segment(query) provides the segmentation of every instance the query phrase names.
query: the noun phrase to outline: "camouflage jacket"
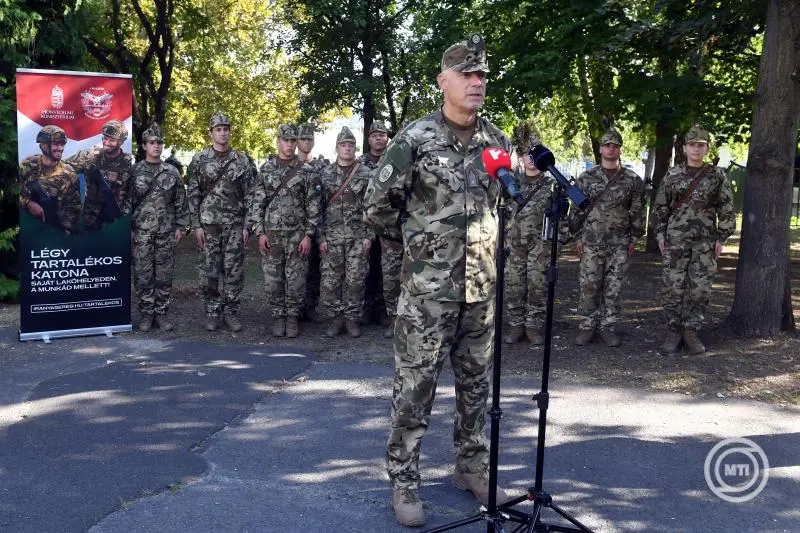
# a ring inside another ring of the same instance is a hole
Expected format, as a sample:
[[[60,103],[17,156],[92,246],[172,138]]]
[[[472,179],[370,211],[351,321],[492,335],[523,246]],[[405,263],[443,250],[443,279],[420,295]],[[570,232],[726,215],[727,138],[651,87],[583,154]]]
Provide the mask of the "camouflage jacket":
[[[144,161],[140,161],[134,165],[133,174],[134,178],[133,197],[132,226],[134,230],[156,233],[163,233],[189,227],[189,214],[185,188],[183,182],[177,169],[171,165],[163,162],[157,167],[153,168]]]
[[[602,167],[598,165],[581,174],[575,183],[586,195],[592,203],[588,211],[584,210],[576,210],[570,213],[570,228],[577,228],[576,235],[584,244],[593,245],[607,244],[617,246],[632,244],[645,233],[644,193],[644,182],[633,170],[621,167],[611,179],[607,177]],[[613,181],[604,195],[603,192],[611,180]],[[582,225],[579,221],[585,217]],[[603,197],[598,201],[601,193]]]
[[[60,223],[67,231],[72,230],[80,214],[80,199],[76,174],[73,168],[62,160],[49,169],[42,164],[41,155],[34,155],[25,159],[20,163],[19,176],[21,187],[19,198],[19,206],[25,209],[29,201],[36,200],[40,203],[55,200],[57,204],[57,215]],[[47,221],[51,224],[56,221]],[[41,206],[46,209],[46,205]]]
[[[369,238],[368,232],[363,220],[364,212],[364,202],[366,191],[371,179],[372,173],[368,167],[357,162],[359,166],[349,183],[335,201],[331,203],[333,197],[347,179],[351,168],[345,172],[335,161],[325,169],[321,177],[323,209],[323,222],[320,235],[320,242],[324,242],[328,239],[338,237]]]
[[[513,209],[513,213],[507,232],[507,242],[514,246],[530,246],[542,241],[542,233],[545,211],[550,208],[552,188],[555,180],[544,172],[535,177],[531,177],[521,174],[517,174],[521,192],[526,201],[525,206],[520,206],[515,202],[510,203]]]
[[[370,170],[377,170],[379,162],[379,158],[376,159],[371,153],[365,153],[358,157],[359,162]]]
[[[206,224],[213,225],[244,224],[250,197],[250,185],[253,173],[248,157],[244,153],[231,149],[226,154],[219,156],[209,147],[194,156],[189,166],[187,194],[190,216],[190,223],[193,230]]]
[[[295,156],[288,165],[282,166],[272,161],[268,161],[261,167],[253,193],[253,200],[248,214],[247,225],[257,236],[271,230],[302,231],[309,236],[313,237],[320,223],[320,191],[318,179],[311,165],[302,162]],[[280,186],[286,174],[296,168],[298,169],[283,187]]]
[[[736,221],[731,185],[723,169],[710,165],[704,165],[702,172],[702,177],[687,199],[682,201],[696,175],[696,171],[691,169],[684,164],[670,168],[664,177],[657,192],[653,208],[656,237],[668,241],[702,239],[723,242],[734,233]]]
[[[470,144],[464,147],[447,124],[440,111],[411,123],[395,136],[383,157],[367,196],[366,223],[380,230],[395,227],[400,219],[404,245],[403,285],[410,296],[441,301],[474,302],[485,301],[494,297],[496,278],[495,251],[498,230],[497,205],[500,192],[500,185],[486,174],[481,157],[484,149],[494,147],[510,150],[509,142],[502,132],[485,119],[479,117]]]
[[[105,156],[103,149],[99,147],[94,147],[86,150],[81,150],[66,160],[76,171],[85,175],[92,170],[99,170],[103,178],[113,192],[113,195],[122,214],[125,215],[131,213],[131,201],[133,181],[132,176],[132,162],[130,154],[122,153],[113,159]],[[83,200],[83,225],[85,230],[96,230],[101,226],[104,220],[104,200],[102,196],[102,190],[98,184],[86,176],[85,183],[85,196]]]

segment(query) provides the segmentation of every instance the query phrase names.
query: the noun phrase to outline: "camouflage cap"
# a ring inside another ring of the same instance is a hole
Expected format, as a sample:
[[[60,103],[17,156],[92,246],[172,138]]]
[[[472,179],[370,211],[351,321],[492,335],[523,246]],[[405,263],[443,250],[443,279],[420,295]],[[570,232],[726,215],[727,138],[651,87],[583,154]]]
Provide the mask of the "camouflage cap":
[[[157,141],[164,142],[163,134],[161,129],[158,123],[154,122],[142,133],[142,142],[146,142],[154,140]]]
[[[539,132],[532,119],[528,119],[519,122],[514,128],[512,138],[512,143],[517,153],[522,154],[526,153],[533,146],[541,144],[541,140]]]
[[[372,134],[374,132],[382,132],[388,135],[390,131],[386,127],[384,123],[379,121],[373,121],[369,129],[369,134]]]
[[[708,131],[704,129],[700,124],[696,124],[686,133],[685,140],[686,143],[691,142],[701,142],[710,143],[710,135]]]
[[[67,143],[67,137],[65,131],[60,127],[53,125],[48,125],[41,128],[37,135],[36,140],[37,143],[45,143],[58,142]]]
[[[489,72],[488,63],[486,57],[485,42],[483,38],[480,34],[473,34],[467,40],[456,43],[447,48],[442,57],[441,64],[441,72],[451,69],[460,72],[474,72],[476,71]]]
[[[227,115],[220,111],[216,111],[211,117],[209,123],[209,130],[212,130],[215,126],[226,125],[230,127],[230,121]]]
[[[623,146],[623,142],[621,134],[615,128],[608,129],[601,137],[599,142],[600,146],[608,144],[615,144],[619,146]]]
[[[298,139],[309,139],[313,140],[315,136],[315,129],[314,124],[310,123],[304,123],[298,126]]]
[[[336,144],[344,142],[351,142],[355,143],[356,141],[355,135],[352,132],[347,126],[344,126],[337,136]]]
[[[105,136],[120,140],[122,143],[126,140],[128,135],[128,131],[125,125],[120,120],[110,120],[103,125],[101,129],[102,136]]]
[[[298,129],[294,124],[288,123],[279,126],[277,132],[277,137],[284,140],[296,140],[298,137]]]

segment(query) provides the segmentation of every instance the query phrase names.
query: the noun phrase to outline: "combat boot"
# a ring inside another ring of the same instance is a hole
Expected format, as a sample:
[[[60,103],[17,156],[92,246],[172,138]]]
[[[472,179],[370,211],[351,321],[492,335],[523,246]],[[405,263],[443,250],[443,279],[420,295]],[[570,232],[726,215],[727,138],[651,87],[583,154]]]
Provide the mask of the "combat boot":
[[[233,332],[240,332],[243,328],[242,324],[236,315],[232,313],[226,313],[224,316],[224,321],[226,326]]]
[[[174,329],[174,325],[166,318],[166,315],[160,314],[155,315],[155,325],[164,331],[171,331]]]
[[[210,315],[208,315],[206,319],[205,326],[206,331],[212,332],[217,330],[218,326],[218,317]]]
[[[273,322],[272,329],[272,336],[277,337],[284,337],[286,334],[286,317],[276,317]]]
[[[601,330],[600,336],[604,344],[608,347],[618,347],[621,343],[621,339],[616,335],[614,331],[608,330]]]
[[[595,330],[581,330],[579,334],[575,337],[575,344],[579,346],[585,346],[592,342],[595,334]]]
[[[299,333],[298,318],[290,316],[286,320],[286,325],[285,329],[286,337],[291,338],[296,338]]]
[[[680,331],[674,330],[670,330],[667,334],[663,343],[660,348],[660,351],[665,354],[674,354],[678,351],[682,338]]]
[[[534,345],[544,345],[545,341],[542,328],[528,327],[525,329],[528,340]]]
[[[475,497],[482,505],[487,506],[489,498],[489,477],[488,470],[480,473],[469,473],[455,472],[453,476],[453,482],[456,488],[471,491]],[[496,503],[498,506],[508,502],[512,498],[498,484],[496,494]]]
[[[153,323],[153,315],[143,315],[138,325],[138,330],[143,332],[147,332],[151,330]]]
[[[683,329],[683,340],[686,346],[686,350],[691,354],[700,354],[705,352],[706,348],[700,340],[697,334],[697,331],[692,329]]]
[[[417,527],[422,526],[425,522],[425,514],[423,505],[417,494],[417,491],[413,489],[398,489],[393,491],[392,500],[392,505],[397,521],[404,526],[413,527]]]
[[[504,338],[504,342],[507,344],[513,344],[518,342],[522,340],[525,335],[525,330],[523,326],[511,326],[508,330]]]
[[[359,321],[355,320],[347,319],[346,322],[346,329],[351,338],[355,338],[360,337],[362,333],[360,327]]]
[[[319,316],[315,308],[311,307],[305,310],[305,316],[306,320],[312,323],[318,323],[319,321]]]
[[[324,335],[325,337],[332,338],[337,336],[341,333],[344,328],[345,322],[343,317],[339,316],[334,318],[331,322],[326,331]]]

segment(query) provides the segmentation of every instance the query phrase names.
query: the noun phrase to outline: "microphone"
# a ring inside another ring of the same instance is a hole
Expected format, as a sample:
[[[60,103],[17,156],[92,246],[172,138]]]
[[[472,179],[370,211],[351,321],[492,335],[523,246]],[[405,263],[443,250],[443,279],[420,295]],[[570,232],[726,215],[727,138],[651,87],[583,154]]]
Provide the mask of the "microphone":
[[[530,149],[528,153],[537,169],[543,172],[547,169],[554,177],[558,183],[565,191],[570,200],[581,209],[586,209],[591,203],[582,190],[568,181],[555,166],[555,158],[551,151],[543,145],[537,144]]]
[[[511,171],[511,159],[509,154],[505,150],[498,148],[486,148],[482,154],[482,161],[487,173],[494,179],[500,181],[507,194],[521,206],[524,202],[524,198],[520,190],[515,177]]]

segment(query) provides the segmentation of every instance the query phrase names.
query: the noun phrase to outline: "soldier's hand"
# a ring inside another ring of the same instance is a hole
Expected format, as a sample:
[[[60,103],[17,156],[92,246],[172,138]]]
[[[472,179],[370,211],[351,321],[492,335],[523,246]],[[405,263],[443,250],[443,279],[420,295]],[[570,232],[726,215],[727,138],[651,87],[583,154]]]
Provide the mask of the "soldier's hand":
[[[369,257],[371,246],[372,241],[369,239],[364,239],[363,242],[363,249],[364,257],[367,258]]]
[[[270,244],[268,238],[266,234],[263,234],[259,236],[259,248],[262,252],[266,253],[270,251]]]
[[[723,244],[719,241],[715,241],[714,247],[715,257],[718,259],[721,255],[723,248]]]
[[[243,229],[242,231],[243,235],[243,246],[245,249],[248,245],[249,239],[249,232],[247,229]]]
[[[45,214],[41,205],[34,201],[30,200],[27,204],[27,208],[30,214],[43,222],[47,221],[46,220]]]
[[[665,243],[663,238],[659,238],[658,241],[658,246],[662,256],[665,250]]]
[[[204,242],[205,238],[204,231],[202,228],[198,228],[196,229],[195,230],[195,237],[197,246],[200,250],[204,248]]]
[[[183,233],[182,229],[179,228],[175,230],[175,244],[177,245],[180,241],[182,237]]]
[[[301,256],[307,256],[311,248],[311,240],[310,236],[306,235],[300,242],[298,247],[298,251]]]
[[[321,255],[327,255],[328,251],[328,246],[327,242],[321,242],[319,245],[319,250]]]
[[[584,245],[582,241],[576,241],[576,252],[581,260],[584,254]]]

